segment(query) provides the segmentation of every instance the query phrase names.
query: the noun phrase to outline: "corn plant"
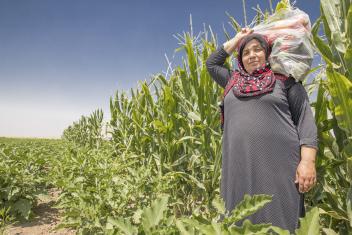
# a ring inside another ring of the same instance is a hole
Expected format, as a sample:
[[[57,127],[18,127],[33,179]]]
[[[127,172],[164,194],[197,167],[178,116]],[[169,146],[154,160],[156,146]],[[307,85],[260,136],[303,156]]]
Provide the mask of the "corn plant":
[[[203,33],[202,44],[197,44],[191,33],[186,33],[179,37],[182,48],[186,50],[187,58],[184,62],[182,67],[177,67],[167,80],[161,73],[155,76],[149,84],[145,82],[141,84],[141,88],[131,92],[131,99],[128,99],[126,94],[117,92],[114,98],[110,100],[111,119],[110,124],[112,141],[115,146],[116,152],[120,153],[126,151],[145,156],[145,159],[152,158],[159,175],[177,177],[181,180],[191,184],[187,185],[181,184],[174,189],[175,193],[188,195],[192,198],[191,202],[204,199],[209,202],[215,194],[219,184],[220,168],[221,137],[217,102],[220,95],[220,88],[212,80],[206,70],[205,61],[211,51],[215,49],[215,44],[206,40],[206,33]],[[189,205],[185,209],[189,211],[194,205]]]
[[[78,122],[75,122],[64,130],[62,138],[65,140],[77,145],[84,146],[94,147],[99,148],[103,141],[103,135],[102,131],[103,127],[103,113],[101,109],[95,111],[89,116],[81,116]]]
[[[308,199],[311,205],[315,205],[319,206],[322,216],[322,222],[326,232],[333,230],[341,234],[350,234],[352,231],[352,187],[351,183],[352,179],[352,77],[352,5],[350,0],[321,0],[320,5],[321,11],[321,15],[313,27],[313,40],[326,65],[324,68],[322,79],[317,79],[318,86],[317,99],[312,105],[315,109],[315,119],[318,127],[319,139],[319,150],[317,158],[318,176],[318,184],[314,191],[310,193]],[[322,24],[323,32],[322,36],[318,35]]]

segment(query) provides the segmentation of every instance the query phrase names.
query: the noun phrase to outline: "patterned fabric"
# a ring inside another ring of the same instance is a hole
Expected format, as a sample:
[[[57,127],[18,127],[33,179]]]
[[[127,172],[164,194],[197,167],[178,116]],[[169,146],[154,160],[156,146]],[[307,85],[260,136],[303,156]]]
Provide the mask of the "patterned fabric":
[[[303,195],[297,189],[297,184],[294,183],[296,170],[300,160],[300,137],[297,132],[301,127],[294,125],[290,113],[287,93],[283,82],[276,80],[273,92],[263,95],[251,97],[236,97],[231,91],[226,95],[224,104],[225,110],[225,120],[223,133],[222,152],[221,195],[225,202],[226,211],[231,211],[243,198],[245,194],[253,195],[260,194],[273,195],[272,201],[260,210],[247,218],[253,223],[272,223],[293,233],[298,224],[298,218],[304,214],[303,207]],[[301,121],[306,127],[314,124],[308,100],[301,106],[302,112],[300,117],[305,120]],[[237,226],[242,226],[241,221]]]
[[[238,70],[235,70],[232,75],[230,81],[235,84],[228,84],[233,87],[234,95],[238,97],[246,97],[258,95],[270,92],[272,91],[275,84],[275,78],[271,69],[269,62],[267,62],[260,67],[250,74],[245,70],[242,58],[242,54],[245,47],[247,43],[253,40],[258,41],[265,52],[265,60],[267,61],[271,51],[267,38],[261,35],[257,34],[250,34],[241,40],[237,49],[238,53],[237,59],[238,65]]]
[[[221,104],[219,105],[221,113],[220,118],[221,125],[221,129],[223,130],[224,122],[224,98],[227,94],[232,89],[235,96],[238,97],[245,97],[263,94],[272,91],[275,85],[275,81],[278,80],[285,82],[289,78],[284,75],[276,73],[271,73],[270,78],[271,76],[270,80],[273,81],[273,87],[264,89],[264,92],[260,93],[262,90],[257,91],[257,93],[253,92],[255,94],[251,95],[246,95],[240,96],[242,95],[236,95],[238,91],[239,92],[240,92],[236,86],[239,83],[234,77],[230,80],[228,82],[225,88],[222,98]],[[243,93],[246,94],[251,94],[249,93]],[[252,87],[256,86],[257,88],[257,85],[255,85]],[[256,84],[254,81],[253,84]],[[253,81],[253,78],[252,80],[249,81]],[[233,72],[236,73],[236,71]]]
[[[267,62],[265,65],[255,71],[251,74],[246,73],[242,68],[238,71],[234,71],[232,78],[227,86],[232,86],[234,95],[238,97],[244,97],[253,96],[270,92],[272,91],[275,84],[275,76],[273,76],[273,72],[270,68],[270,64]]]

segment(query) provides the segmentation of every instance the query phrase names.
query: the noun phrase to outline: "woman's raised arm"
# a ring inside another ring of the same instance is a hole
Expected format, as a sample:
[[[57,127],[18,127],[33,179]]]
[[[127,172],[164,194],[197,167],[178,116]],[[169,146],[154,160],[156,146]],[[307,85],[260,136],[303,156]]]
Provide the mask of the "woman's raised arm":
[[[239,42],[240,42],[242,38],[254,32],[253,31],[253,30],[248,28],[244,28],[240,31],[242,32],[238,32],[235,37],[228,41],[223,44],[224,49],[229,55],[233,53],[233,51],[235,51],[237,47]]]
[[[224,49],[222,45],[221,47],[211,54],[208,58],[206,62],[206,66],[209,73],[213,79],[217,83],[224,88],[225,88],[226,85],[228,80],[231,75],[231,70],[230,70],[224,66],[225,60],[229,55]]]
[[[225,67],[224,64],[227,57],[231,55],[238,45],[238,44],[243,37],[253,32],[253,30],[246,28],[244,28],[234,37],[230,40],[226,42],[218,49],[210,55],[206,62],[207,69],[209,73],[214,80],[216,82],[221,86],[222,86],[224,89],[226,85],[230,76],[231,76],[231,70]]]

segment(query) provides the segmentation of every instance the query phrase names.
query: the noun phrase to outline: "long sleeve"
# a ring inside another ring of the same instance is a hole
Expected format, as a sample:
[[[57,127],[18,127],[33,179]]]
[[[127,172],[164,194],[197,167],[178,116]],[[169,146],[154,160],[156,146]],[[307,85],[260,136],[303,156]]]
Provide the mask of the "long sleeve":
[[[221,87],[225,88],[226,85],[230,76],[231,76],[231,70],[230,70],[224,66],[225,61],[229,54],[224,50],[223,45],[219,48],[209,56],[206,62],[206,66],[209,73],[215,82],[219,84]]]
[[[311,108],[309,103],[309,99],[306,90],[300,82],[296,82],[288,90],[288,94],[287,94],[293,122],[296,126],[298,133],[300,141],[300,146],[304,145],[308,147],[312,147],[318,149],[317,129]]]

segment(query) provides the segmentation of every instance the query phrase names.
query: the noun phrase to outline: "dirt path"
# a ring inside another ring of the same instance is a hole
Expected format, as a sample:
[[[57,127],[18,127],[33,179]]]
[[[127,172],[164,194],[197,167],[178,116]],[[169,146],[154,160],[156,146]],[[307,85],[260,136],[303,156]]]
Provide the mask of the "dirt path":
[[[58,235],[72,235],[76,232],[68,229],[61,229],[57,231],[52,230],[59,224],[60,220],[60,213],[58,209],[52,208],[57,200],[60,191],[54,189],[50,189],[47,197],[41,197],[36,208],[33,209],[35,216],[32,220],[24,223],[15,224],[7,227],[4,234],[9,235],[45,235],[49,234]]]

